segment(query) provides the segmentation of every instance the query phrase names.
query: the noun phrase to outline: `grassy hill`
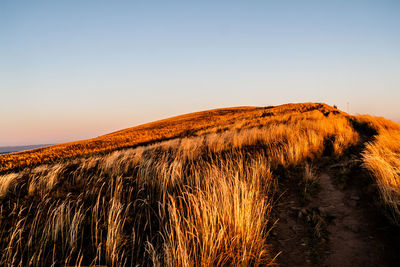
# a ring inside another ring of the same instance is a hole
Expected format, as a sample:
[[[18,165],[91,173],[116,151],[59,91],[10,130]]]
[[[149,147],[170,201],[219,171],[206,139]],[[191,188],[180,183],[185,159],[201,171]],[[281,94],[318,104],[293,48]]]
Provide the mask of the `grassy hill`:
[[[0,156],[0,248],[3,252],[0,260],[3,265],[43,266],[58,265],[99,265],[120,266],[147,265],[176,266],[255,265],[296,264],[285,259],[292,258],[290,245],[300,248],[298,265],[321,264],[329,260],[337,261],[341,250],[335,248],[334,238],[329,242],[330,213],[311,205],[323,203],[321,195],[327,192],[338,193],[341,186],[350,188],[352,183],[362,177],[366,179],[357,190],[370,197],[368,201],[381,208],[394,225],[398,224],[400,196],[399,170],[400,166],[400,125],[382,118],[367,116],[351,116],[325,104],[305,103],[283,105],[275,107],[244,107],[220,109],[193,113],[130,128],[92,139],[62,144],[34,150]],[[301,227],[302,238],[289,243],[281,242],[287,227]],[[383,236],[367,246],[356,247],[372,257],[382,256],[380,249],[368,254],[369,248],[387,241]],[[335,166],[340,166],[340,173],[336,170],[330,175],[338,178],[332,188],[322,174],[328,167],[333,170]],[[335,252],[332,259],[322,255],[322,250]],[[377,263],[368,257],[368,263]],[[361,212],[356,219],[364,218]],[[336,225],[346,222],[337,220]]]
[[[173,138],[204,134],[208,132],[224,131],[233,127],[242,128],[244,127],[249,128],[262,125],[273,121],[271,117],[278,118],[282,115],[292,112],[298,113],[316,110],[320,110],[320,112],[339,112],[326,105],[320,104],[289,104],[276,107],[243,107],[219,109],[193,113],[154,122],[130,128],[112,133],[92,139],[55,145],[48,147],[20,153],[16,153],[0,157],[0,171],[6,171],[12,169],[44,163],[72,157],[92,154],[98,152],[105,152],[123,148],[139,146],[161,141]]]

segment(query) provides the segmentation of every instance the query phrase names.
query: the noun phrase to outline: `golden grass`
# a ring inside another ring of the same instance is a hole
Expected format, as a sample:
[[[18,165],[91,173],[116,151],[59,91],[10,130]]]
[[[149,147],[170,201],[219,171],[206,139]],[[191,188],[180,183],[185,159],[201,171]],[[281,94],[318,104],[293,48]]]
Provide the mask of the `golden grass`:
[[[67,161],[31,167],[0,176],[1,188],[0,233],[1,265],[41,266],[60,265],[97,265],[120,266],[150,265],[185,266],[199,265],[204,266],[227,265],[242,266],[275,265],[275,255],[271,249],[268,234],[273,224],[270,215],[276,180],[274,173],[280,166],[287,167],[300,165],[324,155],[336,156],[358,142],[358,135],[350,125],[348,115],[336,112],[328,106],[316,104],[285,106],[273,109],[255,108],[229,109],[225,118],[211,118],[204,114],[203,123],[206,127],[198,127],[195,135],[160,142],[155,144],[73,159]],[[184,125],[175,124],[175,128],[184,129]],[[168,128],[171,122],[167,120],[164,126]],[[38,152],[24,154],[30,157]]]
[[[263,126],[276,120],[291,120],[291,114],[298,114],[313,110],[317,110],[322,113],[326,114],[340,112],[324,104],[304,103],[306,104],[290,104],[267,108],[259,107],[245,107],[218,109],[188,114],[158,121],[134,127],[112,133],[92,139],[60,144],[28,151],[3,155],[0,155],[0,172],[55,161],[62,159],[102,152],[141,145],[178,137],[183,137],[189,135],[201,135],[205,133],[223,131],[235,128],[239,129]]]
[[[371,173],[375,177],[379,190],[382,199],[391,212],[392,217],[396,223],[400,224],[400,124],[388,120],[380,117],[364,116],[358,116],[357,119],[360,123],[366,123],[371,128],[377,131],[377,134],[374,140],[368,143],[363,153],[363,164]]]
[[[268,237],[266,228],[271,208],[268,192],[272,177],[267,166],[261,161],[250,162],[247,170],[254,173],[239,174],[233,170],[226,172],[215,166],[204,171],[209,172],[210,182],[199,188],[185,188],[178,198],[170,197],[169,212],[170,219],[166,237],[166,254],[167,264],[171,266],[215,266],[238,265],[247,266],[251,265],[264,266],[272,264],[271,251],[266,239]]]
[[[14,173],[10,173],[12,174],[8,174],[1,176],[0,177],[0,198],[2,198],[5,196],[12,185],[16,180],[18,176],[18,174]]]

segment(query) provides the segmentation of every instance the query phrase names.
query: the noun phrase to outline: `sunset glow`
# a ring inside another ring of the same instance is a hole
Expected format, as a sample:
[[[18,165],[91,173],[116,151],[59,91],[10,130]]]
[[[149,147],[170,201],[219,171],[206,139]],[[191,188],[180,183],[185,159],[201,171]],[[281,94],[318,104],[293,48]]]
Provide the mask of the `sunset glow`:
[[[176,115],[213,108],[235,106],[264,106],[303,102],[325,102],[351,114],[365,113],[383,116],[400,122],[398,103],[400,99],[400,3],[395,1],[257,1],[252,3],[232,1],[212,1],[186,2],[181,1],[153,2],[122,1],[118,5],[107,1],[1,1],[0,6],[0,146],[64,142],[95,137],[117,130]]]

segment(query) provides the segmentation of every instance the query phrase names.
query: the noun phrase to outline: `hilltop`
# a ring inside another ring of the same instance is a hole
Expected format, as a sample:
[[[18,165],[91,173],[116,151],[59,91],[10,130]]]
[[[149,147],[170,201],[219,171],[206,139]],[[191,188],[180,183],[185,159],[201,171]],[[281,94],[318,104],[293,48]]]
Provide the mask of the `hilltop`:
[[[270,121],[271,117],[275,118],[288,113],[299,113],[317,110],[327,115],[331,112],[345,114],[325,104],[319,104],[307,103],[305,104],[288,104],[275,107],[247,107],[225,108],[192,113],[162,120],[122,130],[91,139],[60,144],[29,151],[0,156],[0,172],[32,165],[73,157],[87,155],[100,152],[106,152],[118,149],[138,146],[175,138],[195,135],[199,135],[214,131],[221,131],[240,126],[234,125],[240,122],[245,123],[244,128],[250,128],[256,126],[261,126]]]
[[[23,152],[0,155],[0,248],[3,252],[0,261],[2,265],[43,266],[55,265],[164,266],[278,265],[287,266],[395,266],[399,262],[400,182],[400,125],[383,118],[368,116],[353,116],[323,103],[303,103],[277,106],[225,108],[187,114],[126,129],[88,140],[66,143]]]

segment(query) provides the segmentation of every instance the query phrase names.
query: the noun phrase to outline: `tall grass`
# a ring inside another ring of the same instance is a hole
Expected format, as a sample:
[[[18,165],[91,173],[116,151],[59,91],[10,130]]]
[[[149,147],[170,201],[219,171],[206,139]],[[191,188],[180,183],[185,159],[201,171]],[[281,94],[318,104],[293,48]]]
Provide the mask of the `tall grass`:
[[[390,211],[391,217],[397,224],[400,224],[400,124],[379,117],[363,116],[358,116],[357,118],[360,123],[365,123],[377,132],[375,139],[367,144],[363,153],[363,164],[371,173],[375,177],[379,190],[381,198]]]
[[[185,187],[178,198],[170,196],[169,213],[170,218],[166,236],[166,258],[169,266],[204,266],[237,265],[247,266],[252,265],[267,265],[272,264],[272,260],[270,248],[267,242],[267,225],[271,208],[269,191],[272,177],[264,157],[244,164],[242,157],[238,158],[243,169],[232,167],[214,165],[198,171],[194,173],[198,180],[208,176],[209,180],[198,187]]]
[[[218,128],[209,129],[192,136],[174,139],[146,146],[34,167],[0,176],[1,189],[0,234],[1,264],[10,266],[93,265],[125,266],[148,265],[188,266],[193,265],[211,266],[218,265],[273,265],[275,256],[271,249],[268,234],[273,224],[270,215],[277,181],[273,174],[280,166],[287,167],[301,165],[306,160],[312,160],[323,155],[336,156],[358,142],[358,136],[349,123],[347,116],[339,114],[328,114],[312,108],[276,116],[268,115],[269,121],[263,120],[265,109],[253,119],[228,122],[229,128],[221,132]]]

